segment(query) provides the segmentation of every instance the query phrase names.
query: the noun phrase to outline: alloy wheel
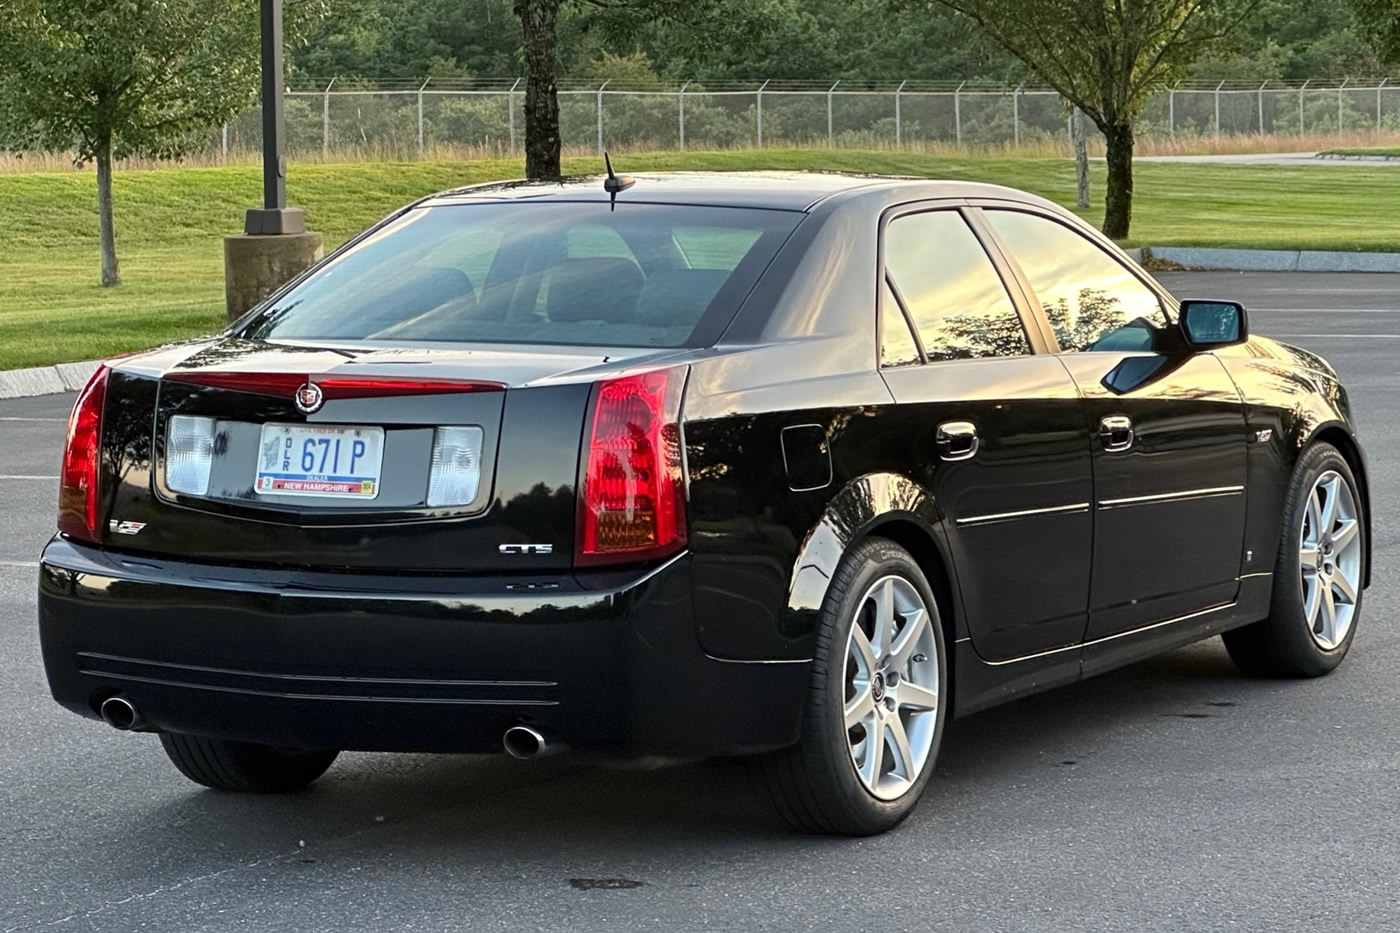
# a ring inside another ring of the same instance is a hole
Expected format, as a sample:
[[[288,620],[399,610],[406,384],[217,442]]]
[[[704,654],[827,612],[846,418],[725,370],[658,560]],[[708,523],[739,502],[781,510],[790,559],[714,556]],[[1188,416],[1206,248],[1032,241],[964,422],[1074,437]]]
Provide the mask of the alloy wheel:
[[[877,580],[860,599],[848,636],[844,699],[844,726],[852,763],[861,782],[870,793],[881,800],[895,800],[909,791],[928,763],[935,736],[940,688],[938,648],[928,608],[916,588],[903,577],[891,575]]]
[[[1317,479],[1309,495],[1300,535],[1300,565],[1304,614],[1312,637],[1320,648],[1329,652],[1344,643],[1353,625],[1362,578],[1363,559],[1360,520],[1355,494],[1345,478],[1336,471],[1327,471]]]

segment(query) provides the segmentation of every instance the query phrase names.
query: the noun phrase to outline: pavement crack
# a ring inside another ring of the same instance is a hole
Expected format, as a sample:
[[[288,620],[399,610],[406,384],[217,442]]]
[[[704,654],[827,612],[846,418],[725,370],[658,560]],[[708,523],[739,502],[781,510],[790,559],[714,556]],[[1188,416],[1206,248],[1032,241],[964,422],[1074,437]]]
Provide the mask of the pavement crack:
[[[232,873],[285,861],[297,853],[283,853],[232,866],[181,880],[177,882],[159,887],[147,892],[134,893],[83,912],[71,914],[65,917],[45,923],[44,927],[55,927],[74,921],[83,921],[130,904],[152,899],[179,890],[183,888]]]

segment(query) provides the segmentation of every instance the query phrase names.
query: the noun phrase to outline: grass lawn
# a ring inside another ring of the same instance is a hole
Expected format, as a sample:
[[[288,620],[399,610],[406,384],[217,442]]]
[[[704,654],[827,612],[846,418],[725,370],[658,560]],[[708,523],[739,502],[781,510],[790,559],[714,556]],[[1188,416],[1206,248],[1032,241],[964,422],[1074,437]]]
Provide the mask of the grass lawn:
[[[223,323],[222,235],[241,231],[243,211],[260,201],[260,172],[255,166],[117,172],[114,183],[118,248],[124,285],[114,289],[99,288],[94,176],[86,172],[0,174],[0,369],[99,357],[214,330]],[[1298,167],[1141,163],[1137,166],[1134,235],[1130,244],[1400,251],[1400,224],[1394,220],[1394,205],[1400,202],[1400,173],[1391,167],[1317,166]],[[1073,164],[1065,160],[943,157],[887,151],[748,150],[627,155],[618,167],[625,172],[672,169],[824,169],[982,180],[1024,188],[1069,205],[1074,197]],[[292,165],[288,178],[289,200],[307,209],[309,223],[333,247],[403,203],[421,195],[459,185],[519,176],[518,160]],[[1101,219],[1103,167],[1095,164],[1093,222]],[[598,171],[599,159],[566,159],[566,173]]]
[[[1344,147],[1327,149],[1322,151],[1320,155],[1400,158],[1400,147],[1389,146],[1391,147]]]

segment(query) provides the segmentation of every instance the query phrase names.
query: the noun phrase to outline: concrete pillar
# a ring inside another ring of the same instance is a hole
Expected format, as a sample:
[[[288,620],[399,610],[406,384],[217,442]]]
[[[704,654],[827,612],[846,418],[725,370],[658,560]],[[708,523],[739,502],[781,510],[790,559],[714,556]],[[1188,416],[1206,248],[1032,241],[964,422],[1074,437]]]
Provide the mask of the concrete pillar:
[[[322,235],[313,231],[272,235],[239,235],[224,237],[227,318],[231,323],[262,302],[282,286],[321,259],[324,255]]]

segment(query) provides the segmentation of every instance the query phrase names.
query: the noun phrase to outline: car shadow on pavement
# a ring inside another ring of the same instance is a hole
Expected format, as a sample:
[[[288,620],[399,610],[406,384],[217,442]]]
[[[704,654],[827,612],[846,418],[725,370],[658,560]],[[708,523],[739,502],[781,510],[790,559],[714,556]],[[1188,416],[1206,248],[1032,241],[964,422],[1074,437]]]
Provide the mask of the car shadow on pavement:
[[[167,813],[140,815],[145,825],[200,825],[202,834],[272,834],[290,844],[348,838],[364,832],[392,830],[400,848],[451,846],[487,837],[510,837],[513,846],[566,848],[613,840],[632,847],[676,841],[737,843],[789,834],[771,814],[742,762],[722,759],[648,769],[603,766],[565,757],[525,763],[484,756],[346,754],[320,783],[304,794],[282,797],[253,797],[195,790],[163,805]],[[1205,719],[1226,714],[1256,691],[1277,688],[1244,677],[1234,668],[1217,639],[1031,699],[1019,701],[953,723],[946,737],[929,808],[939,808],[939,797],[959,798],[974,787],[980,794],[995,794],[997,784],[1021,784],[1049,766],[1071,765],[1116,741],[1122,732],[1172,728],[1174,718]]]

